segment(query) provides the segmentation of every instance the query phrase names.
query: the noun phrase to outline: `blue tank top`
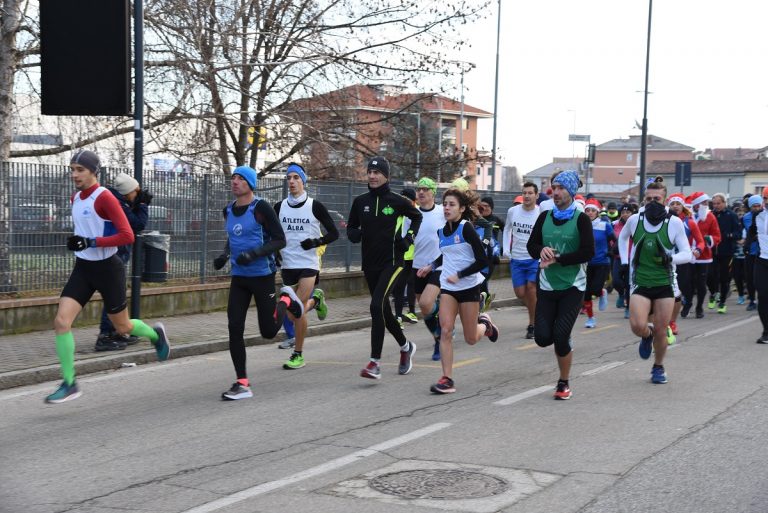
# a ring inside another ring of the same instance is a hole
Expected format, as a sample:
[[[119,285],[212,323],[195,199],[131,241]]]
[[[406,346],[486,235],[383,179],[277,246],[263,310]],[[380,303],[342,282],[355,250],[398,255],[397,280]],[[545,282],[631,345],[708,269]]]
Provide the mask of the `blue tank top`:
[[[255,220],[254,209],[260,199],[256,198],[248,207],[247,211],[241,216],[234,215],[232,208],[235,204],[234,202],[227,207],[226,229],[229,238],[231,271],[232,276],[247,276],[251,277],[271,275],[277,271],[273,254],[260,257],[245,265],[236,264],[236,258],[240,253],[260,247],[270,240],[269,234],[265,232],[262,225]]]
[[[592,224],[595,247],[595,252],[594,257],[590,260],[589,264],[594,265],[608,265],[610,262],[608,251],[608,242],[609,230],[611,234],[614,228],[607,222],[598,217]]]

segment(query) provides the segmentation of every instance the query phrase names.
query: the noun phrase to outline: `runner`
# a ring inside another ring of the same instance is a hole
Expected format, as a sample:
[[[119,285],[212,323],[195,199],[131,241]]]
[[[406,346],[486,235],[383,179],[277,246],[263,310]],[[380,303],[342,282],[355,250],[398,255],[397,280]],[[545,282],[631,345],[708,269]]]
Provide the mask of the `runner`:
[[[673,264],[690,263],[692,255],[683,224],[679,217],[669,214],[665,207],[666,187],[659,177],[653,182],[649,183],[646,189],[644,206],[628,220],[619,240],[622,265],[628,265],[632,298],[630,304],[630,325],[634,334],[640,337],[639,354],[646,361],[654,351],[655,358],[651,373],[651,381],[656,384],[667,384],[667,376],[663,365],[668,343],[667,331],[672,315],[675,300]],[[648,319],[653,311],[653,325],[648,325]]]
[[[690,202],[700,231],[705,241],[705,247],[699,256],[695,257],[692,280],[697,297],[695,315],[697,319],[704,318],[703,306],[707,293],[707,282],[708,270],[713,261],[712,249],[720,243],[720,232],[717,220],[709,210],[708,203],[710,199],[708,195],[702,192],[694,192],[690,197]]]
[[[528,325],[526,330],[525,339],[534,339],[534,325],[536,306],[536,285],[538,270],[538,260],[528,255],[527,244],[532,230],[540,213],[536,201],[538,194],[538,186],[532,182],[525,182],[522,188],[523,204],[512,207],[508,210],[504,227],[502,247],[504,257],[509,258],[510,273],[515,294],[517,298],[522,300],[528,310]]]
[[[691,248],[693,259],[689,262],[676,264],[676,278],[683,301],[676,301],[669,325],[669,330],[673,336],[679,335],[676,321],[679,315],[686,319],[691,308],[693,297],[693,262],[696,257],[700,256],[705,246],[705,243],[697,224],[694,220],[692,214],[685,205],[685,198],[682,194],[676,193],[668,196],[667,203],[670,213],[679,217],[683,223],[683,226]]]
[[[584,211],[591,221],[595,245],[595,255],[589,262],[587,266],[587,281],[584,302],[588,318],[585,324],[585,328],[595,328],[597,324],[593,309],[593,297],[598,297],[598,311],[603,311],[607,308],[608,294],[604,286],[610,272],[609,246],[616,241],[611,224],[599,217],[601,206],[599,201],[593,198],[586,201]]]
[[[590,221],[586,214],[577,210],[574,197],[581,184],[577,171],[567,170],[558,174],[552,181],[554,208],[542,212],[537,219],[527,245],[529,255],[533,258],[540,258],[535,317],[535,342],[541,347],[554,346],[559,369],[559,378],[554,395],[554,399],[567,400],[572,397],[569,378],[573,355],[571,333],[582,304],[586,285],[586,265],[594,255],[594,239]]]
[[[756,297],[756,292],[754,278],[754,269],[755,261],[759,252],[759,246],[756,240],[748,244],[746,242],[744,246],[745,252],[745,278],[747,293],[747,298],[749,301],[745,311],[753,311],[757,310]],[[742,225],[745,234],[748,234],[754,220],[763,209],[763,198],[759,195],[751,195],[747,201],[749,211],[742,217]]]
[[[418,235],[415,239],[413,264],[414,286],[417,300],[426,326],[435,341],[433,348],[432,361],[440,361],[440,328],[438,315],[439,307],[440,279],[441,269],[437,268],[425,277],[420,277],[417,272],[420,268],[430,264],[440,255],[438,231],[445,224],[445,220],[442,209],[437,207],[434,200],[438,184],[430,177],[422,177],[417,184],[417,198],[418,208],[422,216],[422,223]]]
[[[71,330],[73,322],[96,291],[100,293],[109,318],[118,334],[149,338],[155,348],[159,362],[167,360],[171,352],[168,337],[162,322],[150,327],[139,319],[129,319],[126,298],[126,275],[124,262],[116,255],[119,246],[133,244],[134,236],[128,221],[117,199],[98,183],[100,160],[97,154],[88,150],[81,150],[73,156],[70,163],[71,177],[77,190],[72,197],[72,217],[75,234],[67,239],[67,248],[75,252],[76,260],[74,268],[61,294],[54,322],[56,351],[59,358],[63,380],[58,389],[46,397],[46,402],[55,404],[79,398],[81,393],[75,378],[75,341]]]
[[[471,223],[475,215],[472,209],[472,204],[477,202],[477,196],[474,192],[449,189],[443,196],[443,210],[446,223],[439,232],[439,243],[441,254],[434,262],[419,269],[418,273],[419,277],[426,277],[441,265],[443,270],[440,277],[441,295],[439,314],[441,329],[441,363],[443,375],[430,389],[433,393],[440,394],[454,393],[456,389],[452,378],[453,358],[453,334],[456,316],[461,319],[465,341],[471,345],[476,344],[482,336],[486,336],[494,343],[498,338],[498,330],[487,314],[479,314],[479,287],[483,280],[480,270],[487,265],[487,256],[484,245]]]
[[[758,247],[755,255],[755,260],[753,273],[757,296],[757,309],[762,326],[762,335],[755,341],[759,344],[768,344],[768,212],[766,212],[764,203],[762,210],[754,217],[754,220],[750,226],[747,237],[747,244],[756,243]],[[763,193],[764,198],[768,198],[768,190],[764,190]]]
[[[385,328],[391,333],[400,347],[399,374],[404,375],[411,372],[416,345],[407,340],[395,318],[389,300],[390,292],[398,279],[402,279],[403,257],[418,233],[422,218],[421,214],[408,199],[392,192],[389,185],[389,163],[384,157],[376,156],[368,160],[367,171],[369,192],[355,198],[351,207],[347,227],[348,238],[353,243],[362,242],[362,268],[371,296],[370,311],[372,320],[370,361],[360,372],[361,377],[372,379],[381,379],[380,364]],[[411,227],[404,238],[397,230],[398,218],[401,214],[411,219]]]
[[[303,167],[295,163],[289,163],[286,172],[286,178],[288,185],[288,197],[281,202],[275,203],[274,208],[286,238],[286,245],[281,251],[281,276],[284,286],[296,287],[296,295],[304,306],[304,312],[315,309],[319,320],[325,319],[328,311],[323,290],[315,287],[318,280],[320,264],[319,248],[333,242],[338,239],[339,234],[334,221],[323,204],[313,198],[309,198],[305,189],[307,177]],[[305,314],[297,319],[289,310],[288,317],[294,322],[294,349],[288,360],[283,365],[283,369],[298,369],[304,367],[303,347],[307,329],[307,319]],[[325,230],[325,236],[321,231],[321,227]]]
[[[275,302],[275,279],[276,267],[274,253],[286,245],[285,235],[274,209],[265,201],[253,194],[257,183],[257,172],[248,166],[239,166],[231,174],[231,189],[236,199],[223,210],[228,239],[223,253],[213,261],[217,270],[223,268],[229,261],[231,265],[231,280],[227,310],[230,354],[236,374],[236,380],[229,389],[222,394],[222,400],[238,400],[253,397],[246,369],[246,351],[243,337],[247,313],[252,297],[256,304],[260,334],[267,339],[273,339],[282,326],[287,310],[297,319],[302,317],[304,306],[290,286],[281,287],[279,302]]]
[[[737,215],[727,207],[725,193],[717,193],[712,196],[713,213],[717,221],[720,234],[720,240],[713,251],[713,262],[710,268],[708,284],[710,294],[709,309],[717,308],[719,315],[727,312],[726,300],[730,292],[731,272],[731,266],[737,241],[741,239],[741,226]]]
[[[624,309],[624,314],[625,320],[629,318],[628,294],[629,288],[621,271],[621,262],[618,245],[618,238],[628,219],[634,213],[634,208],[631,204],[625,203],[620,206],[618,219],[612,223],[616,243],[612,246],[611,251],[613,256],[611,273],[613,286],[617,293],[616,308]]]
[[[395,311],[395,315],[401,327],[403,323],[414,324],[418,323],[418,318],[415,313],[415,308],[416,298],[414,290],[414,282],[415,272],[413,271],[414,245],[411,245],[404,255],[403,278],[397,282],[393,290]],[[410,219],[401,215],[398,219],[398,225],[401,232],[401,236],[406,236],[410,226]],[[416,206],[416,191],[411,188],[404,188],[401,192],[402,196],[410,200]],[[408,312],[402,313],[407,301]]]

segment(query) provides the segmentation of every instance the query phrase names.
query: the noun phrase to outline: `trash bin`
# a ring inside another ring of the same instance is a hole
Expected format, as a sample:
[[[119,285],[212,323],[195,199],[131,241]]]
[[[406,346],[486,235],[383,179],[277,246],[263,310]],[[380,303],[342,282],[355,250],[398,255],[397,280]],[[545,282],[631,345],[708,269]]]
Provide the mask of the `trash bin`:
[[[143,264],[142,281],[147,282],[166,282],[169,268],[169,264],[168,257],[170,245],[170,235],[160,233],[155,231],[141,234],[143,253]]]

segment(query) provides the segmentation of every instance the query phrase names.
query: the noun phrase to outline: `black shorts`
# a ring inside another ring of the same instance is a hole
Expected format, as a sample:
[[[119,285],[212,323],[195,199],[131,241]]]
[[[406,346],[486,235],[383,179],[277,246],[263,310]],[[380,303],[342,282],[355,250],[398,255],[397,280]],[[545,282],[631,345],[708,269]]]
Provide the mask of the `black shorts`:
[[[424,290],[429,283],[438,287],[440,287],[440,280],[441,270],[433,271],[423,278],[418,277],[416,273],[419,269],[412,269],[412,273],[414,277],[414,290],[417,295],[420,295]]]
[[[315,284],[319,283],[319,271],[312,269],[281,269],[281,277],[284,285],[293,286],[297,285],[301,278],[315,277]]]
[[[658,299],[671,298],[675,298],[673,287],[670,285],[662,285],[664,286],[646,287],[638,286],[632,290],[632,294],[642,296],[652,301]]]
[[[441,288],[440,292],[442,296],[443,295],[449,295],[455,299],[459,303],[475,302],[479,302],[480,298],[480,291],[479,286],[475,286],[468,289],[458,291],[454,291],[448,290]]]
[[[126,275],[125,266],[122,261],[117,255],[113,256],[105,260],[93,261],[77,258],[74,269],[61,293],[61,297],[68,297],[77,301],[81,306],[85,306],[97,290],[101,294],[106,312],[110,314],[117,314],[127,307],[126,294]]]

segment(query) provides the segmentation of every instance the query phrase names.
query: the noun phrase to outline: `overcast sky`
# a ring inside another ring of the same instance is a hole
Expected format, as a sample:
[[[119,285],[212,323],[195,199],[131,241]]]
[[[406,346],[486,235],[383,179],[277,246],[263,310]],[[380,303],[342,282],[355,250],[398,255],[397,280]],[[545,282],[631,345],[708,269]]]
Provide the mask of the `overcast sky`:
[[[558,0],[518,1],[502,0],[497,145],[503,162],[525,172],[550,162],[553,156],[567,157],[584,154],[584,143],[568,143],[569,133],[589,134],[594,144],[641,133],[634,125],[642,120],[648,0]],[[656,0],[653,4],[648,105],[648,132],[701,150],[712,147],[762,147],[768,145],[768,33],[768,2],[761,0]],[[472,46],[458,58],[473,62],[477,67],[465,76],[465,103],[493,112],[497,4],[494,0],[488,17],[474,25],[466,34]],[[492,120],[481,121],[479,147],[492,148]],[[455,96],[459,97],[458,77]]]

